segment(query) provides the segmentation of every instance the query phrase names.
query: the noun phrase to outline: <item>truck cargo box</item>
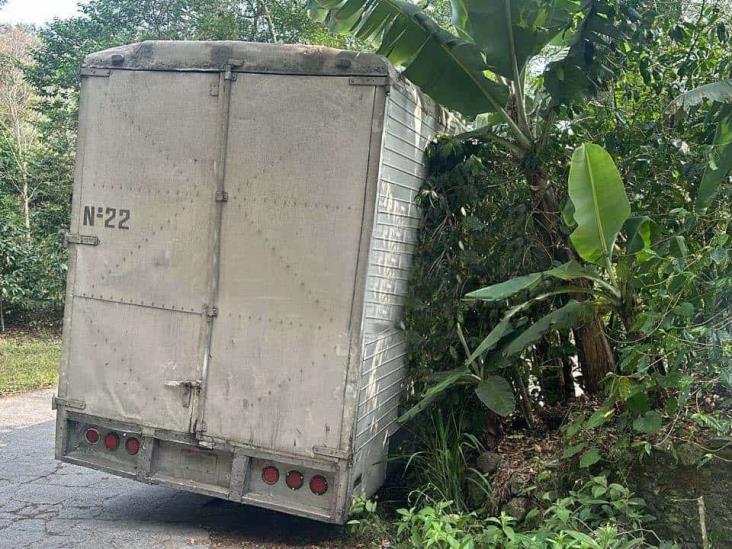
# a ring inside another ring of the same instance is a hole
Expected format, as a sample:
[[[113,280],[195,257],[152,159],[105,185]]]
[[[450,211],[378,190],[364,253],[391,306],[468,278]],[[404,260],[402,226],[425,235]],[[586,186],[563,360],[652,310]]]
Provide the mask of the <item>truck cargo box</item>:
[[[388,437],[394,432],[404,375],[405,340],[400,325],[420,217],[414,201],[425,176],[424,148],[434,135],[448,127],[448,116],[403,78],[382,57],[326,48],[230,42],[181,42],[151,41],[107,50],[87,57],[81,68],[81,100],[69,254],[63,354],[58,392],[56,458],[150,483],[161,484],[331,522],[344,522],[353,494],[370,495],[383,483]]]

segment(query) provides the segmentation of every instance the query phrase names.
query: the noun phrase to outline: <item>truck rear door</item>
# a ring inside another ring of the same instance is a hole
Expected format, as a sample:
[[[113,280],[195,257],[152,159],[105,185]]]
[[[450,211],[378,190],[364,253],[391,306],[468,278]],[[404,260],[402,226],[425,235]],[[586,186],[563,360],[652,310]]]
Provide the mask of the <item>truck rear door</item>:
[[[68,402],[83,403],[84,413],[175,431],[191,431],[196,387],[199,383],[208,326],[207,311],[211,280],[211,236],[214,223],[216,180],[215,167],[219,134],[219,74],[112,70],[94,69],[95,75],[83,78],[76,182],[70,239],[70,268],[64,355],[59,393]]]
[[[351,338],[360,321],[360,309],[353,306],[362,232],[372,131],[380,133],[380,128],[371,128],[377,91],[374,85],[356,85],[347,77],[239,74],[231,89],[225,186],[228,195],[221,226],[219,289],[202,413],[205,435],[286,453],[312,455],[314,447],[340,448],[345,399],[356,397],[346,394]]]

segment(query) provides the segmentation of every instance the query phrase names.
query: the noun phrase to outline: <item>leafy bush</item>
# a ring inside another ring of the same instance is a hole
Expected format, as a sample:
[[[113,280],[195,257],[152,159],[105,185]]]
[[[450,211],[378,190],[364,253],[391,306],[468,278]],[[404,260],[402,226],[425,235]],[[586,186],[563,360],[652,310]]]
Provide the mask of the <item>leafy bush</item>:
[[[433,502],[422,500],[422,504],[398,510],[398,521],[394,527],[388,528],[385,521],[377,513],[376,504],[360,499],[354,506],[356,517],[350,523],[363,536],[371,533],[372,539],[381,544],[387,538],[394,547],[428,547],[451,549],[531,549],[568,548],[627,549],[650,546],[651,541],[660,542],[644,525],[654,518],[645,513],[645,505],[642,499],[636,497],[623,485],[608,482],[605,476],[598,476],[581,483],[565,497],[553,501],[543,510],[533,509],[520,526],[515,519],[503,513],[500,517],[482,517],[478,512],[466,513],[455,512],[453,502],[441,500]],[[540,521],[538,526],[527,526]]]

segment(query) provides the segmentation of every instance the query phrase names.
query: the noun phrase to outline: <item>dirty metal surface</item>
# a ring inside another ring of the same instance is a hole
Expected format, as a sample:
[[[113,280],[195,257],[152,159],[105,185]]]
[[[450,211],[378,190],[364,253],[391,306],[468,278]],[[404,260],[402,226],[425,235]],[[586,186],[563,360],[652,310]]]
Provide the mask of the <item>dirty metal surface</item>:
[[[218,101],[210,90],[219,83],[217,74],[145,73],[114,71],[109,78],[84,78],[79,155],[72,232],[99,238],[98,246],[73,245],[72,314],[67,327],[60,391],[62,397],[85,402],[87,413],[184,432],[190,428],[192,406],[184,402],[186,387],[174,383],[198,379],[202,360],[201,340],[210,275],[209,241],[215,203],[216,132]]]
[[[385,58],[373,54],[341,50],[320,46],[288,45],[230,41],[145,41],[138,43],[117,47],[88,55],[84,61],[82,70],[107,69],[156,71],[218,71],[231,60],[236,60],[235,72],[244,72],[295,75],[312,75],[335,76],[364,75],[377,76],[386,75],[394,70]]]
[[[241,74],[232,86],[225,187],[228,197],[222,219],[218,315],[214,324],[204,419],[207,435],[311,457],[313,446],[339,448],[343,408],[353,403],[343,401],[350,347],[352,306],[362,225],[375,87],[350,86],[347,78]],[[293,100],[293,89],[307,100],[307,108]]]

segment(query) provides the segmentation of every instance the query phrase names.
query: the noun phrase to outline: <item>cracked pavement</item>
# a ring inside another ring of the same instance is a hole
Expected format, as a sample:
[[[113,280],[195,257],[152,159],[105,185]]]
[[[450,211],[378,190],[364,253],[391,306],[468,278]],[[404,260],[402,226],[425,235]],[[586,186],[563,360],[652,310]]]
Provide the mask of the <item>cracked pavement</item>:
[[[0,548],[74,548],[78,547],[171,548],[245,547],[249,548],[344,547],[342,528],[205,496],[140,483],[108,474],[55,461],[53,455],[54,433],[54,413],[50,409],[52,390],[43,390],[0,399]]]

